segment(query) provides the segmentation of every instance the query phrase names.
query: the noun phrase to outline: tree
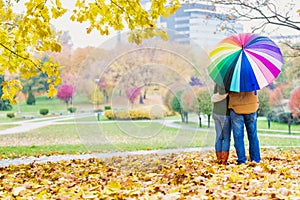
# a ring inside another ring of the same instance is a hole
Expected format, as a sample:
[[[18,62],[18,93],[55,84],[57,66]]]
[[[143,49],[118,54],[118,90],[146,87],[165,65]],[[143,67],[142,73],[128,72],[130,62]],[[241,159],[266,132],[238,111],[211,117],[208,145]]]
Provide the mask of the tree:
[[[17,3],[23,3],[20,1],[8,1],[0,0],[0,21],[1,25],[0,30],[0,64],[2,67],[0,74],[4,74],[6,70],[14,74],[19,74],[25,78],[29,78],[35,75],[39,72],[45,73],[48,78],[49,87],[48,94],[51,97],[55,96],[58,91],[54,88],[61,83],[60,72],[61,65],[51,59],[41,65],[38,55],[44,51],[61,52],[60,37],[51,27],[52,20],[62,17],[67,11],[62,5],[60,0],[53,1],[29,0],[25,3],[26,9],[22,15],[15,14],[12,8]],[[151,9],[148,11],[142,7],[139,1],[124,1],[120,0],[108,1],[89,1],[79,0],[74,3],[73,13],[69,19],[81,23],[88,22],[87,33],[89,33],[93,30],[98,30],[101,35],[106,35],[110,34],[110,30],[119,31],[127,27],[133,32],[129,36],[128,40],[139,44],[145,39],[157,36],[161,36],[163,39],[167,39],[167,35],[164,31],[157,28],[156,23],[157,19],[161,16],[167,17],[175,12],[180,7],[179,0],[168,1],[156,0],[151,1]],[[6,80],[3,85],[3,93],[2,98],[8,100],[15,104],[14,96],[22,87],[20,81],[16,80]]]
[[[300,87],[299,87],[295,89],[292,93],[289,100],[288,106],[294,117],[300,117]]]
[[[261,116],[265,116],[269,113],[270,109],[270,100],[269,95],[270,97],[270,92],[268,88],[264,88],[258,92],[259,104],[258,115]]]
[[[130,88],[126,90],[126,95],[131,104],[133,105],[135,100],[136,100],[139,95],[140,97],[141,91],[142,90],[138,87],[132,87],[134,88]]]
[[[283,90],[284,86],[281,85],[281,86],[274,89],[270,94],[270,104],[271,106],[279,109],[279,110],[284,111],[283,105],[283,101],[284,97],[282,90]]]
[[[108,97],[109,99],[108,94],[109,85],[105,79],[106,78],[101,78],[98,82],[97,84],[100,91],[102,91],[103,95],[105,98],[105,103],[108,103]]]
[[[208,90],[200,90],[197,94],[197,100],[199,107],[199,113],[201,113],[208,116],[208,129],[210,126],[210,119],[213,108],[213,105],[211,101],[211,96]]]
[[[186,122],[183,108],[183,107],[182,103],[183,104],[182,100],[183,90],[178,90],[180,91],[177,91],[175,95],[173,97],[171,104],[172,110],[174,110],[174,111],[179,113],[181,117],[182,122]]]
[[[273,0],[249,1],[239,0],[212,0],[212,4],[222,6],[223,9],[226,8],[230,9],[232,16],[230,17],[235,17],[240,20],[257,22],[252,26],[253,31],[265,31],[270,25],[274,25],[278,28],[279,27],[284,27],[288,28],[292,30],[300,31],[299,18],[296,18],[297,8],[295,8],[293,1],[287,1],[283,6],[281,1],[279,4],[277,1]],[[271,28],[270,32],[273,30]]]
[[[260,33],[263,34],[268,35],[279,29],[286,31],[291,34],[295,33],[296,34],[300,31],[299,10],[295,5],[295,0],[288,1],[266,0],[259,0],[255,1],[249,0],[210,0],[211,4],[220,7],[220,12],[229,13],[228,19],[221,19],[224,20],[229,20],[234,19],[238,21],[247,22],[250,26],[250,32]],[[298,51],[298,56],[300,51],[300,45],[291,43],[289,39],[285,39],[280,42],[285,44],[294,50]],[[222,30],[229,29],[222,26]],[[230,31],[236,32],[234,29]]]
[[[191,86],[200,86],[200,87],[205,85],[200,81],[201,80],[197,77],[193,76],[189,79],[191,79],[189,83]]]
[[[65,101],[65,102],[68,108],[69,101],[71,100],[72,102],[72,98],[73,96],[75,91],[74,87],[70,85],[65,84],[63,85],[58,88],[57,97],[59,99]]]
[[[46,75],[42,73],[38,73],[37,75],[32,77],[28,79],[26,79],[20,78],[23,84],[22,91],[26,96],[27,93],[27,98],[34,99],[35,99],[35,92],[42,93],[47,92],[48,88],[47,79]],[[31,102],[31,100],[27,100],[27,102]],[[32,97],[29,97],[30,96]]]
[[[95,88],[93,93],[92,93],[90,98],[95,110],[99,110],[99,108],[100,110],[99,105],[104,103],[105,102],[105,98],[102,92],[96,87]]]
[[[12,107],[9,102],[10,101],[6,100],[0,99],[0,110],[11,110],[12,108]],[[1,96],[3,92],[2,91],[2,84],[4,80],[4,75],[0,75],[0,96]]]
[[[194,88],[190,91],[190,95],[186,97],[186,102],[190,102],[187,104],[189,104],[190,110],[198,115],[199,123],[199,127],[202,127],[201,109],[200,108],[202,105],[199,104],[199,93],[201,93],[203,89],[202,87],[196,86],[197,87],[192,87]]]
[[[34,95],[32,91],[30,90],[28,94],[28,96],[26,102],[27,105],[35,105],[36,100]]]
[[[22,83],[22,91],[25,95],[28,94],[27,104],[31,105],[35,103],[35,99],[34,92],[39,92],[39,93],[43,92],[47,92],[49,88],[48,89],[48,85],[47,81],[48,79],[46,74],[44,73],[38,72],[36,75],[29,78],[23,78],[21,77],[20,79]],[[49,57],[45,55],[41,59],[41,63],[43,67],[43,63],[47,62],[49,59]]]

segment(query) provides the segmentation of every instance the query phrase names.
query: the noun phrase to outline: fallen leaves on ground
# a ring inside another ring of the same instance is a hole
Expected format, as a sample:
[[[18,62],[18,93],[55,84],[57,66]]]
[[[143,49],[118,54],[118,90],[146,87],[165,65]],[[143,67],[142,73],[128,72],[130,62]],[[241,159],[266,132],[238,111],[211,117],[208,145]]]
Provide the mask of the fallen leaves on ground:
[[[299,149],[292,149],[288,151],[280,152],[274,149],[265,149],[261,150],[262,158],[262,163],[249,163],[245,165],[235,165],[235,152],[231,151],[229,165],[225,166],[216,163],[214,152],[197,152],[159,155],[160,154],[142,155],[135,155],[123,157],[114,157],[106,159],[93,158],[85,160],[73,160],[67,161],[13,165],[0,168],[0,199],[161,199],[165,200],[174,199],[300,199],[300,156]]]

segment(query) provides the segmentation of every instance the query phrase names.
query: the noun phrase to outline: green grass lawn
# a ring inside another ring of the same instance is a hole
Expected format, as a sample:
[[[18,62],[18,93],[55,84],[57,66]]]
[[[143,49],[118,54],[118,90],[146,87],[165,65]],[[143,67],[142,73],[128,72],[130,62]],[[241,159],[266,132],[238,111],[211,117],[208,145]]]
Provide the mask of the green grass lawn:
[[[18,126],[20,126],[18,124],[14,125],[16,124],[0,124],[0,131],[3,130],[4,130]]]
[[[270,130],[288,130],[288,125],[283,123],[273,122],[271,122],[270,125]],[[258,121],[257,125],[258,129],[268,129],[268,123],[266,119],[264,118],[260,118]],[[291,124],[291,130],[298,131],[300,131],[300,124]]]
[[[40,97],[36,97],[36,101],[35,105],[27,105],[25,101],[19,102],[19,104],[13,106],[12,112],[18,112],[19,109],[21,112],[22,113],[38,113],[39,115],[39,111],[41,108],[45,108],[49,109],[49,113],[56,112],[66,111],[66,104],[62,101],[58,99],[54,98],[49,98],[45,96],[38,96]]]
[[[52,125],[33,130],[29,132],[11,135],[0,135],[0,155],[5,158],[10,157],[38,155],[64,154],[69,153],[105,152],[144,150],[167,149],[180,148],[203,147],[213,147],[216,134],[212,131],[195,131],[178,129],[174,128],[166,127],[159,123],[153,122],[121,121],[123,122],[97,123],[83,123]],[[296,146],[300,146],[300,138],[284,138],[260,136],[260,142],[261,146],[277,146],[281,147]],[[246,136],[245,138],[245,144],[248,146]]]
[[[278,134],[289,134],[288,129],[288,125],[283,123],[273,122],[271,122],[271,125],[269,130],[268,127],[267,120],[261,119],[260,118],[257,122],[257,126],[259,133]],[[194,122],[184,123],[179,120],[178,121],[174,123],[181,125],[185,127],[199,128],[199,124],[198,122]],[[295,135],[300,135],[300,125],[294,124],[292,124],[291,127],[291,133]],[[208,126],[207,122],[203,122],[201,128],[208,128]],[[211,123],[210,129],[214,129],[214,123],[213,121],[209,122]],[[281,130],[279,131],[276,130]]]

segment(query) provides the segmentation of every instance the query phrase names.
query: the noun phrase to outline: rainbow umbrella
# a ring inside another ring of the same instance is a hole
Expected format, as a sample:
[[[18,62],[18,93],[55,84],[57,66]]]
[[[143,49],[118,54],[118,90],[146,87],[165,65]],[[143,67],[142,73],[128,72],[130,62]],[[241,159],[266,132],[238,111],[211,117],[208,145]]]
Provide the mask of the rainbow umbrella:
[[[233,35],[226,38],[219,42],[215,48],[210,52],[209,56],[212,61],[208,68],[208,71],[211,78],[219,85],[230,91],[239,92],[249,92],[258,90],[270,84],[280,73],[283,62],[282,54],[279,48],[272,40],[267,37],[249,33],[240,33],[242,34]]]

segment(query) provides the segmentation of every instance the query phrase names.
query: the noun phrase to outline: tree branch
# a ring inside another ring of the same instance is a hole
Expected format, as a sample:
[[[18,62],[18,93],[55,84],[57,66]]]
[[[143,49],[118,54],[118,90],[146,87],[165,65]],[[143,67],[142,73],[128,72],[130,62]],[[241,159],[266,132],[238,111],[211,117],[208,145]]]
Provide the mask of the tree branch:
[[[29,60],[32,64],[33,62],[33,65],[37,67],[37,69],[41,70],[41,68],[29,58],[23,57],[25,56],[20,55],[14,51],[10,49],[6,46],[4,44],[0,43],[0,47],[1,46],[5,49],[9,51],[10,53],[15,55],[16,56],[25,60]]]
[[[282,15],[277,9],[276,5],[268,1],[260,3],[258,1],[256,5],[254,5],[248,4],[247,1],[238,0],[228,1],[218,0],[213,1],[213,3],[217,5],[221,5],[230,7],[231,5],[231,10],[233,10],[237,16],[235,17],[241,18],[245,18],[249,20],[265,20],[264,26],[268,25],[269,24],[286,27],[296,30],[300,30],[300,21],[298,21],[292,20],[290,16],[288,16],[289,12],[286,13],[286,16]],[[262,25],[260,28],[256,28],[255,30],[262,29],[263,27]],[[270,15],[269,16],[267,12],[266,11],[268,11]],[[237,7],[241,8],[239,9],[235,8]],[[245,11],[244,13],[241,11]],[[264,7],[266,10],[265,12]]]

